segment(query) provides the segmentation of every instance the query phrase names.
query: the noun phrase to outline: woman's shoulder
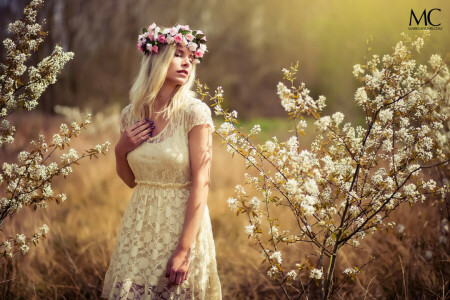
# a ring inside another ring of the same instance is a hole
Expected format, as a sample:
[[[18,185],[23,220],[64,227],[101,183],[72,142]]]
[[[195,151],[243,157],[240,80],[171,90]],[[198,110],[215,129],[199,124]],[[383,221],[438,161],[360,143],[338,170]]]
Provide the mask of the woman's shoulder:
[[[203,111],[210,110],[209,106],[204,102],[200,99],[193,97],[189,97],[185,105],[185,110],[190,114],[197,114]]]
[[[121,116],[123,116],[129,112],[131,108],[131,103],[130,103],[124,107],[121,112]]]

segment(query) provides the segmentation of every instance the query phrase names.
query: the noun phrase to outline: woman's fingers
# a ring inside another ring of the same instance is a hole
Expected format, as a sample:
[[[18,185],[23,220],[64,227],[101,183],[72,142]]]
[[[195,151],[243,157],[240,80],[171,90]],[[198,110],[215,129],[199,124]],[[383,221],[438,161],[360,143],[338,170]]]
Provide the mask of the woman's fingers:
[[[170,271],[169,282],[171,283],[175,283],[176,279],[176,272],[173,270]]]
[[[182,273],[181,272],[177,272],[176,275],[176,277],[175,284],[179,285],[181,282],[182,277]]]
[[[170,276],[171,268],[171,261],[169,260],[166,266],[166,277],[169,277]]]
[[[144,121],[145,122],[141,124],[134,129],[133,128],[132,133],[136,135],[137,134],[149,128],[151,128],[150,124],[148,122]]]
[[[148,139],[150,136],[149,134],[150,130],[146,130],[140,133],[136,136],[136,141],[138,142],[142,142]]]
[[[152,124],[150,124],[150,122],[146,120],[136,122],[133,126],[132,124],[131,129],[132,134],[136,135],[138,133],[142,132],[142,131],[147,129],[148,128],[154,127],[154,125]]]
[[[147,123],[148,125],[148,123],[145,119],[140,121],[139,121],[132,125],[131,127],[131,131],[133,131],[137,129],[139,127],[146,124]]]

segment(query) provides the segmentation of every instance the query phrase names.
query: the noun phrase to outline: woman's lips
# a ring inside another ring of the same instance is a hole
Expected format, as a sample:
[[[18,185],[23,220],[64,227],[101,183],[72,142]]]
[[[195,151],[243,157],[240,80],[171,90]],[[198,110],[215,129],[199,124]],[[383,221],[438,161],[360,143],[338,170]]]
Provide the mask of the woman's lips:
[[[187,75],[188,75],[188,72],[185,70],[179,70],[181,71],[177,71],[177,73],[183,73]]]

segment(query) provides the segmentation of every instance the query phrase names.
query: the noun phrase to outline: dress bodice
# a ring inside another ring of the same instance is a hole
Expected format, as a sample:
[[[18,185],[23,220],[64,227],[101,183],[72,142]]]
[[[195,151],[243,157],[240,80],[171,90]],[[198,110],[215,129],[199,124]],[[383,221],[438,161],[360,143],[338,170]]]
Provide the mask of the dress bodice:
[[[149,138],[139,146],[127,154],[127,160],[135,176],[136,181],[144,181],[157,183],[161,185],[174,184],[184,184],[191,181],[188,135],[189,131],[196,125],[203,124],[209,124],[211,127],[211,134],[215,129],[211,116],[211,111],[208,105],[200,100],[195,98],[188,98],[187,102],[170,118],[166,126],[158,135]],[[121,117],[121,132],[139,120],[134,120],[131,111],[131,103],[122,110]]]

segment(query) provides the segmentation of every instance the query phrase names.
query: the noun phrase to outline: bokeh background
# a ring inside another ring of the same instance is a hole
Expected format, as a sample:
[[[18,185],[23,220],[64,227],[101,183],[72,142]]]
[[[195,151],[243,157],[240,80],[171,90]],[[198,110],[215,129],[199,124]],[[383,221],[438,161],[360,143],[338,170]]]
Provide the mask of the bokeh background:
[[[0,162],[13,161],[20,150],[29,148],[29,141],[42,132],[49,137],[58,130],[60,122],[70,122],[89,111],[95,113],[91,129],[71,144],[74,149],[85,149],[108,140],[113,144],[109,154],[96,160],[82,162],[66,180],[60,179],[55,182],[54,191],[67,193],[69,199],[61,205],[50,204],[47,209],[36,212],[24,209],[4,226],[5,234],[19,232],[31,233],[44,222],[50,226],[49,238],[22,258],[20,253],[13,262],[1,265],[0,274],[0,298],[9,299],[94,299],[99,298],[104,274],[107,268],[120,221],[132,192],[116,175],[113,148],[118,139],[119,112],[129,101],[128,94],[137,71],[141,53],[137,50],[136,41],[143,28],[154,22],[161,26],[186,24],[206,32],[209,52],[197,70],[198,79],[212,88],[221,86],[225,89],[226,106],[239,112],[240,125],[248,131],[255,122],[262,126],[260,142],[275,135],[281,140],[288,139],[292,126],[276,95],[276,85],[282,78],[281,69],[299,61],[298,81],[305,83],[313,99],[323,94],[327,99],[326,114],[341,110],[350,121],[362,122],[352,96],[359,85],[352,75],[353,65],[364,62],[374,54],[384,55],[392,52],[392,47],[401,39],[400,32],[412,34],[421,32],[408,30],[411,8],[418,15],[425,9],[440,8],[433,13],[433,21],[441,24],[442,30],[434,30],[416,60],[424,64],[432,54],[440,54],[448,63],[450,47],[450,1],[322,0],[316,1],[294,0],[226,0],[160,0],[156,1],[130,0],[47,0],[37,18],[48,20],[45,30],[50,33],[30,63],[35,63],[50,54],[55,44],[59,43],[65,51],[74,51],[75,57],[64,68],[56,84],[47,88],[36,111],[15,114],[14,123],[18,131],[14,145],[6,145],[0,149]],[[446,245],[438,244],[449,208],[425,203],[398,211],[395,216],[406,228],[402,234],[377,235],[367,238],[361,250],[347,250],[342,261],[353,265],[364,263],[370,255],[381,255],[381,262],[374,263],[357,281],[347,282],[340,291],[342,297],[406,298],[413,292],[424,297],[439,298],[449,289],[449,278],[441,268],[449,267]],[[244,233],[245,218],[232,215],[225,200],[234,194],[234,186],[243,180],[244,162],[238,157],[232,158],[215,135],[212,181],[208,202],[213,223],[219,269],[225,299],[276,299],[276,287],[267,279],[257,249]],[[0,40],[7,36],[7,24],[19,18],[28,0],[0,0]],[[440,254],[427,261],[423,256],[428,249]],[[313,131],[301,141],[302,147],[307,147],[314,133]],[[217,126],[222,121],[214,117]],[[0,52],[4,59],[4,48]]]

